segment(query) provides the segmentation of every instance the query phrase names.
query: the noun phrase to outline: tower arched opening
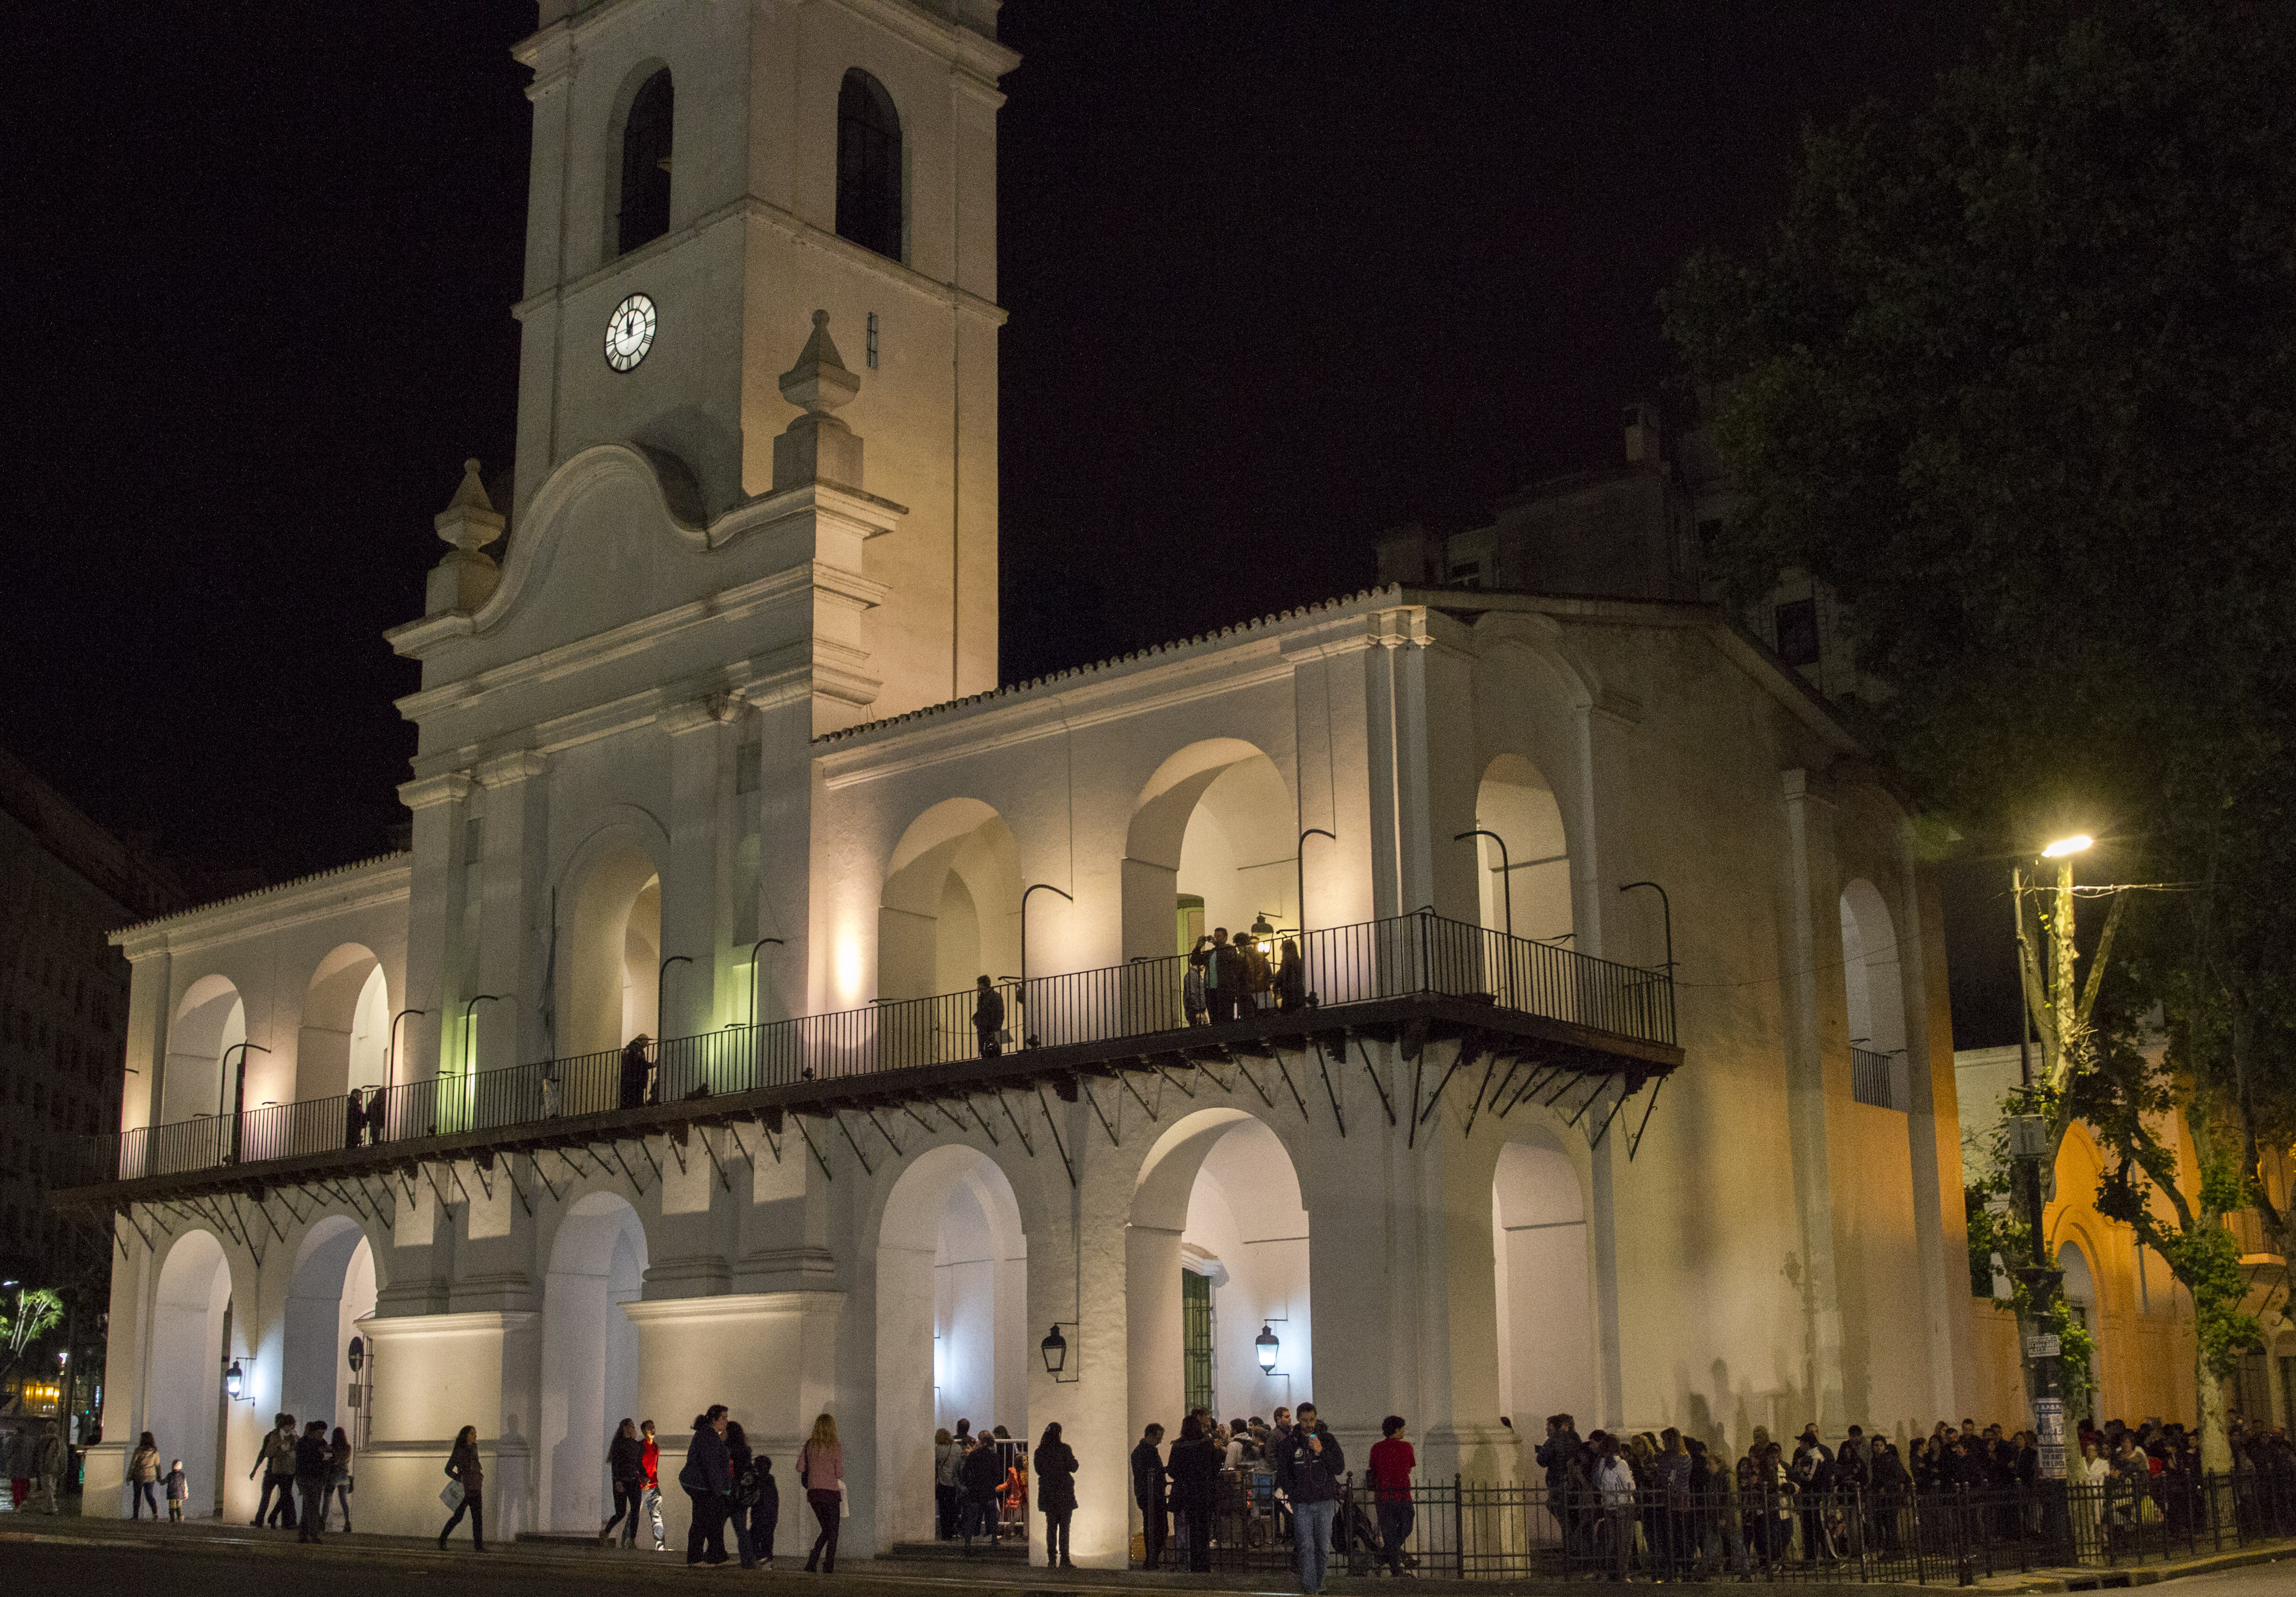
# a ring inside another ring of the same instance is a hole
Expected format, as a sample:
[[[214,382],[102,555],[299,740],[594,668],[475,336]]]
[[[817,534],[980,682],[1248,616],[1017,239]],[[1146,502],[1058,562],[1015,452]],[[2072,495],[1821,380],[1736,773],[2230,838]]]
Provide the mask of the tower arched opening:
[[[1861,1099],[1885,1107],[1905,1108],[1909,1101],[1904,1001],[1898,939],[1888,906],[1872,882],[1860,879],[1851,881],[1841,894],[1839,914],[1849,1033],[1852,1048],[1888,1062],[1852,1072]]]
[[[877,78],[857,68],[846,72],[839,95],[835,229],[838,235],[896,261],[904,258],[903,150],[899,117],[890,94]]]
[[[952,1144],[922,1152],[893,1184],[880,1224],[876,1265],[878,1543],[932,1537],[935,1506],[931,1449],[917,1445],[938,1429],[967,1418],[983,1437],[1001,1423],[1016,1440],[1030,1435],[1027,1381],[1033,1345],[1027,1319],[1027,1241],[1013,1188],[996,1161],[974,1149]]]
[[[544,1289],[538,1436],[540,1515],[551,1530],[594,1532],[608,1513],[612,1490],[603,1461],[619,1419],[635,1416],[638,1394],[638,1331],[619,1307],[640,1298],[648,1258],[647,1241],[637,1214],[627,1200],[611,1192],[590,1192],[575,1202],[561,1223],[552,1246]],[[677,1428],[673,1418],[663,1438],[666,1454]]]
[[[616,176],[611,221],[615,255],[626,254],[668,233],[672,180],[675,95],[671,74],[665,66],[648,71],[636,82],[616,124],[619,159],[609,168]]]

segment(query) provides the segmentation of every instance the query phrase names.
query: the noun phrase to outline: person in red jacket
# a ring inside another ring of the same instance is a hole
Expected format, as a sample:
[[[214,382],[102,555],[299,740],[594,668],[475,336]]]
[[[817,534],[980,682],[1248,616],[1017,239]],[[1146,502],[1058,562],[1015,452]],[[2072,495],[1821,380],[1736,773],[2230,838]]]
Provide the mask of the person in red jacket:
[[[655,1552],[666,1552],[667,1547],[661,1508],[661,1495],[659,1484],[659,1446],[654,1421],[649,1418],[642,1423],[641,1464],[643,1472],[642,1504],[649,1519]]]
[[[1406,1437],[1406,1423],[1401,1416],[1389,1415],[1382,1421],[1383,1440],[1371,1447],[1368,1457],[1369,1479],[1374,1489],[1381,1546],[1391,1577],[1402,1576],[1403,1544],[1412,1533],[1415,1516],[1412,1495],[1411,1476],[1415,1467],[1415,1452]]]

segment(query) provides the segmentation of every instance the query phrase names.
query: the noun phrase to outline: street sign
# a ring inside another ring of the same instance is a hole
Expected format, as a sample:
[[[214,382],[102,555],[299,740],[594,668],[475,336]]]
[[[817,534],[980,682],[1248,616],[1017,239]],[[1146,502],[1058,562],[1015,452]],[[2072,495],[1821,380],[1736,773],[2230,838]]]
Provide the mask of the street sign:
[[[2051,1154],[2048,1120],[2039,1116],[2013,1116],[2006,1119],[2010,1153],[2013,1159],[2047,1161]]]
[[[2025,1348],[2027,1356],[2033,1359],[2061,1357],[2061,1338],[2054,1334],[2038,1334],[2027,1337]]]

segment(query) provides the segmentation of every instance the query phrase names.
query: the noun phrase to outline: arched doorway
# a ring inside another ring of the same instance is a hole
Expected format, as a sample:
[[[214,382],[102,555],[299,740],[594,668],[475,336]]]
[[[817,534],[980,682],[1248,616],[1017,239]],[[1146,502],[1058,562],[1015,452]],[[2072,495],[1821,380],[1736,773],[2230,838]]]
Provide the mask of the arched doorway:
[[[280,1407],[305,1422],[319,1418],[359,1434],[348,1400],[351,1378],[346,1355],[356,1322],[374,1313],[378,1288],[373,1250],[358,1224],[348,1216],[333,1215],[315,1224],[298,1250],[285,1307]]]
[[[1519,1134],[1500,1151],[1492,1184],[1494,1257],[1498,1326],[1500,1413],[1509,1417],[1518,1436],[1542,1437],[1546,1415],[1569,1412],[1587,1429],[1597,1409],[1595,1331],[1585,1205],[1579,1175],[1558,1134],[1541,1126]]]
[[[1880,893],[1870,881],[1861,879],[1851,881],[1841,896],[1840,917],[1847,1015],[1852,1048],[1866,1055],[1853,1068],[1853,1083],[1859,1100],[1881,1107],[1905,1109],[1909,1102],[1902,979],[1893,920]]]
[[[1475,828],[1497,836],[1472,838],[1480,865],[1478,892],[1480,923],[1488,930],[1506,931],[1526,939],[1567,945],[1574,934],[1570,864],[1561,812],[1553,787],[1537,767],[1521,756],[1506,753],[1491,760],[1477,790]]]
[[[638,1332],[619,1306],[639,1298],[649,1255],[640,1218],[628,1202],[613,1192],[593,1192],[575,1201],[561,1223],[553,1244],[544,1290],[538,1496],[543,1521],[551,1530],[594,1532],[606,1517],[611,1487],[604,1462],[609,1441],[622,1417],[637,1418]],[[666,1452],[687,1416],[660,1418]]]
[[[184,1511],[193,1519],[220,1516],[226,1501],[225,1437],[230,1415],[224,1384],[232,1306],[230,1271],[220,1242],[205,1231],[191,1230],[179,1236],[161,1265],[154,1296],[150,1363],[146,1374],[144,1429],[151,1430],[164,1459],[182,1457],[193,1494]]]
[[[1164,1424],[1168,1440],[1193,1407],[1207,1406],[1221,1420],[1267,1414],[1312,1394],[1313,1339],[1309,1304],[1308,1219],[1290,1153],[1268,1126],[1241,1110],[1197,1110],[1168,1127],[1151,1151],[1136,1185],[1127,1232],[1131,1428],[1135,1435],[1151,1422]],[[1263,1328],[1277,1339],[1273,1371],[1263,1371],[1256,1347]]]
[[[604,846],[590,859],[571,897],[564,934],[567,951],[557,1005],[555,1052],[561,1056],[603,1052],[619,1048],[639,1034],[660,1037],[659,990],[662,973],[660,877],[648,851],[631,842],[619,841]]]
[[[344,944],[330,953],[316,969],[305,997],[296,1058],[295,1100],[302,1101],[337,1096],[357,1089],[384,1085],[390,1011],[387,979],[377,956],[360,944]]]
[[[2062,1291],[2073,1321],[2090,1335],[2093,1343],[2092,1385],[2087,1402],[2093,1407],[2096,1401],[2097,1388],[2101,1387],[2104,1359],[2098,1331],[2099,1320],[2096,1286],[2087,1254],[2079,1243],[2069,1240],[2059,1244],[2055,1259],[2062,1276]],[[2068,1412],[2067,1419],[2094,1418],[2092,1414]]]
[[[880,1544],[931,1538],[935,1509],[931,1451],[918,1442],[962,1417],[983,1436],[1001,1423],[1017,1441],[1030,1437],[1028,1396],[1027,1244],[1017,1201],[1003,1169],[979,1151],[952,1144],[922,1152],[894,1183],[881,1222],[876,1265],[878,1535]]]

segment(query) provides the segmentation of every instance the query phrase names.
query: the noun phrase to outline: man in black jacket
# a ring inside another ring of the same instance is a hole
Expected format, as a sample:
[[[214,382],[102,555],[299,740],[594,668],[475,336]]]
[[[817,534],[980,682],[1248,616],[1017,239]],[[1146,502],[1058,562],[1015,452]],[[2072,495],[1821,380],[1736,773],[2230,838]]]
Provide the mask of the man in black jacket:
[[[1310,1597],[1321,1593],[1346,1466],[1339,1441],[1322,1422],[1312,1402],[1300,1405],[1294,1426],[1277,1445],[1275,1461],[1277,1485],[1292,1504],[1298,1573],[1302,1593]]]
[[[972,1018],[977,1036],[979,1057],[985,1059],[999,1057],[1002,1051],[1001,1032],[1004,1026],[1005,1008],[1002,996],[995,991],[989,977],[985,974],[977,977],[977,998]]]
[[[1005,1484],[1006,1468],[994,1442],[985,1436],[977,1440],[960,1468],[960,1483],[964,1495],[960,1509],[961,1533],[968,1551],[976,1530],[988,1536],[993,1545],[1000,1539],[998,1495]]]
[[[1576,1500],[1571,1492],[1571,1467],[1581,1456],[1585,1445],[1575,1430],[1574,1418],[1567,1413],[1549,1416],[1546,1423],[1546,1439],[1535,1449],[1535,1460],[1545,1470],[1549,1508],[1562,1526],[1566,1548],[1572,1552],[1582,1551],[1582,1528],[1588,1516],[1586,1504]]]
[[[1150,1424],[1130,1455],[1133,1491],[1144,1519],[1144,1568],[1153,1570],[1160,1568],[1167,1538],[1168,1514],[1167,1470],[1159,1450],[1165,1431],[1160,1425]]]
[[[295,1483],[302,1513],[298,1525],[299,1541],[315,1543],[320,1540],[320,1527],[324,1520],[328,1487],[327,1479],[332,1456],[324,1421],[309,1421],[295,1445]]]

